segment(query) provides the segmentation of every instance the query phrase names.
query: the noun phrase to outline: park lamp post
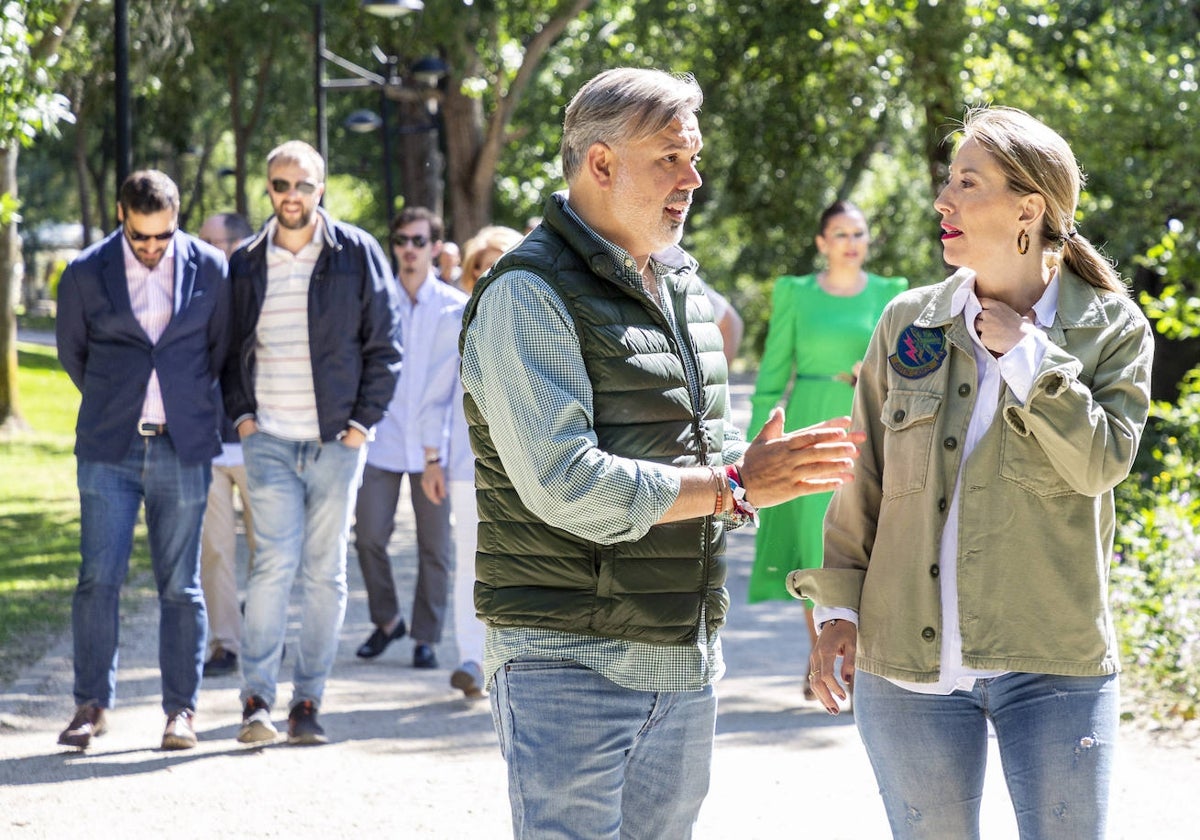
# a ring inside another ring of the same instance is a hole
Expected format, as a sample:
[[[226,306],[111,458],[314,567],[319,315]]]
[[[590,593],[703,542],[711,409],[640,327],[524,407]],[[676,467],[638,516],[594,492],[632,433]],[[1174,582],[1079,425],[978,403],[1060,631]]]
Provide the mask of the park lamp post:
[[[317,149],[324,160],[328,163],[328,134],[326,108],[327,90],[380,89],[380,111],[378,124],[358,122],[350,129],[361,132],[377,129],[381,131],[387,219],[385,225],[390,223],[394,202],[394,188],[391,172],[392,153],[389,126],[390,108],[388,90],[402,84],[395,74],[397,57],[387,55],[376,45],[372,51],[383,72],[375,73],[335,54],[326,48],[323,2],[314,2],[314,90],[316,106]],[[378,17],[394,18],[423,10],[423,0],[391,0],[362,3],[363,10]],[[353,78],[325,79],[325,63],[330,63],[351,74]]]

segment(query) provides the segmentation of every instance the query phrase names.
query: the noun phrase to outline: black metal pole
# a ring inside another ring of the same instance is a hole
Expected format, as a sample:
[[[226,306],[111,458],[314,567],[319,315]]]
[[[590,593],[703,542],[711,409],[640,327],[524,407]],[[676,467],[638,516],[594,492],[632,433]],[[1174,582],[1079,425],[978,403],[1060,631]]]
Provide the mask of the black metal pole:
[[[387,87],[392,80],[395,67],[395,57],[389,57],[385,65],[386,81],[380,95],[380,125],[383,161],[383,169],[386,203],[385,212],[386,216],[385,223],[390,225],[391,219],[395,211],[395,196],[392,172],[392,153],[390,121],[391,104],[387,92]]]
[[[324,75],[324,55],[326,48],[323,9],[323,2],[314,2],[314,91],[316,114],[316,146],[321,157],[328,163],[328,141],[326,111],[326,93]]]
[[[114,0],[114,34],[116,145],[116,179],[118,191],[132,170],[132,157],[129,66],[128,4],[126,0]]]
[[[398,267],[397,258],[390,242],[392,217],[395,211],[395,197],[392,173],[392,151],[390,121],[391,106],[387,93],[387,86],[392,81],[396,61],[395,57],[389,56],[384,66],[385,82],[380,94],[380,124],[386,206],[384,223],[388,238],[385,247],[389,255],[393,273],[397,273]]]

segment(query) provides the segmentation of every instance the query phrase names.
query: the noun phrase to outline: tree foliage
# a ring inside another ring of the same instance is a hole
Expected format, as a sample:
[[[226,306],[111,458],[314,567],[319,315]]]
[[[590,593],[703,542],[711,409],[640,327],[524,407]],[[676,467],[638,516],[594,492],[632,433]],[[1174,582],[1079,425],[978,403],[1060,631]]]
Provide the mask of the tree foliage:
[[[446,187],[443,209],[458,239],[490,220],[521,227],[561,182],[557,158],[562,108],[581,83],[604,67],[627,64],[694,73],[704,87],[704,178],[686,240],[715,286],[730,294],[747,319],[751,355],[765,328],[770,285],[778,274],[808,270],[817,260],[812,229],[823,206],[845,196],[864,206],[874,226],[872,269],[927,284],[944,276],[931,201],[949,155],[948,138],[967,106],[991,102],[1026,108],[1065,134],[1091,178],[1081,206],[1081,228],[1125,268],[1159,241],[1170,218],[1194,232],[1197,213],[1196,60],[1200,7],[1186,0],[1147,4],[1124,0],[843,0],[743,0],[568,0],[429,2],[424,12],[385,22],[350,0],[324,3],[328,47],[350,60],[376,70],[376,53],[396,57],[404,87],[396,91],[397,151],[393,165],[406,199],[434,202],[413,185],[433,179]],[[304,0],[273,2],[268,16],[259,0],[172,0],[134,13],[136,159],[168,170],[184,187],[187,222],[236,204],[258,222],[269,209],[257,186],[263,154],[286,137],[314,138],[312,3]],[[69,188],[72,170],[79,189],[51,189],[37,199],[42,217],[79,215],[77,195],[92,194],[93,216],[109,213],[111,64],[108,3],[85,7],[86,26],[73,46],[69,93],[84,135],[38,145],[28,171],[40,182]],[[380,107],[377,90],[329,94],[331,201],[354,196],[350,216],[380,234],[387,215],[378,135],[354,135],[341,126],[351,110]],[[450,71],[427,99],[406,68],[430,54],[444,60]],[[1154,277],[1142,273],[1138,287],[1150,289]]]
[[[57,60],[58,47],[82,0],[69,0],[65,2],[4,2],[0,19],[0,183],[0,428],[23,426],[19,405],[14,307],[18,304],[13,279],[20,280],[22,271],[17,224],[20,220],[17,181],[17,161],[20,148],[30,146],[40,134],[52,132],[60,121],[72,119],[65,98],[55,91],[52,69]]]

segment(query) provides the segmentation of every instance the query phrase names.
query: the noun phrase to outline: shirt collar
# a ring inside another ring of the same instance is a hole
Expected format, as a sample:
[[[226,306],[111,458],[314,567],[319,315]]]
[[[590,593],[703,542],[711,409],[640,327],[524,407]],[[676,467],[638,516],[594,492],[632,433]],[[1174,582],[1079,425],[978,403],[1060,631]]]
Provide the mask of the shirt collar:
[[[976,274],[967,271],[953,292],[950,305],[951,315],[956,317],[966,311],[970,320],[982,310],[975,292],[975,284]],[[1036,325],[1044,329],[1050,327],[1054,322],[1057,312],[1059,285],[1059,273],[1057,269],[1038,301],[1033,306]]]
[[[435,294],[435,288],[434,284],[441,282],[431,268],[426,277],[418,288],[416,296],[416,303],[422,303],[427,302],[429,298]],[[409,300],[412,300],[405,291],[403,297]],[[403,286],[398,277],[396,282]]]

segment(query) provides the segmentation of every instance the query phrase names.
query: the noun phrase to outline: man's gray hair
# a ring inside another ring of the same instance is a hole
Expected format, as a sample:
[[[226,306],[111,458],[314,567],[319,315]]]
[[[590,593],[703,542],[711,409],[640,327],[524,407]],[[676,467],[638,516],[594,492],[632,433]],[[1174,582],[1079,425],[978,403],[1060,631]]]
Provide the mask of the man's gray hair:
[[[692,74],[673,74],[658,70],[635,68],[616,68],[602,72],[584,85],[566,108],[561,153],[564,177],[570,184],[582,169],[588,149],[597,141],[611,145],[623,142],[636,142],[664,130],[674,119],[697,113],[704,99],[701,89]]]

